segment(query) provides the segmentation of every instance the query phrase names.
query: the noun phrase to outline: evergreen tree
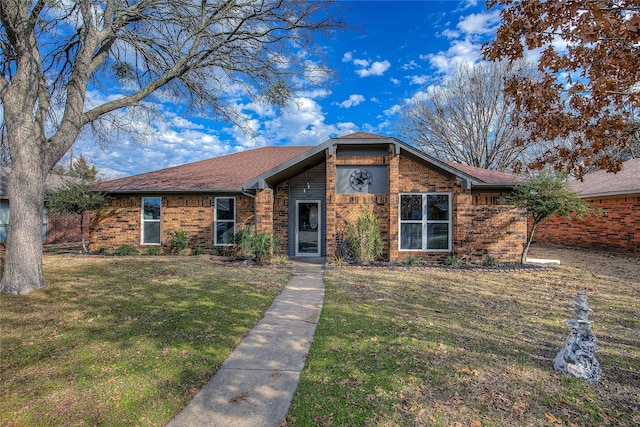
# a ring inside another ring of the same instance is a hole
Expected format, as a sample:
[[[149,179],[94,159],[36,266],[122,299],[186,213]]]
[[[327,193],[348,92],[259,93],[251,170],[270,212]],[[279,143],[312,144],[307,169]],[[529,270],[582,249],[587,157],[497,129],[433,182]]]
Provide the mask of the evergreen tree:
[[[107,200],[104,195],[91,189],[88,183],[84,182],[75,182],[67,184],[64,188],[53,194],[49,201],[48,205],[50,213],[63,215],[70,214],[80,214],[80,227],[82,239],[83,252],[88,252],[84,236],[84,213],[90,211],[103,209],[107,204]]]

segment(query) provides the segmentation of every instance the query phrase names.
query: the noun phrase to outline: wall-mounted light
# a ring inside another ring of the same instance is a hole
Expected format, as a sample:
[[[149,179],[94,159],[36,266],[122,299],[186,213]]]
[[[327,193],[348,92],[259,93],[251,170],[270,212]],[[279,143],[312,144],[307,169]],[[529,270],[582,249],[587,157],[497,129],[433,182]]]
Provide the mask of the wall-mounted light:
[[[303,193],[306,193],[307,190],[310,189],[309,173],[307,169],[307,177],[306,188],[303,188]]]

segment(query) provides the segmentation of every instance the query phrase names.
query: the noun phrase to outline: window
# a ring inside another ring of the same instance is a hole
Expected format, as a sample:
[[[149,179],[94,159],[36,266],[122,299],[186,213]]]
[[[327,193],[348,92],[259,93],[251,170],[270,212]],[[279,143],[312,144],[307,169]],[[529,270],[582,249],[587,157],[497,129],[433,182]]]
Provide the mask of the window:
[[[147,197],[142,199],[143,210],[142,217],[142,244],[154,245],[158,245],[161,243],[160,234],[160,225],[161,205],[162,199],[159,197]]]
[[[9,204],[8,200],[2,200],[0,203],[0,242],[6,242],[8,233],[9,221]]]
[[[42,236],[45,240],[48,236],[48,208],[44,205],[43,211],[43,215],[42,222],[43,220],[42,227]]]
[[[6,242],[8,234],[9,224],[9,213],[10,209],[8,200],[2,200],[0,203],[0,242]],[[46,239],[48,235],[48,211],[45,206],[43,210],[42,225],[42,235],[43,239]]]
[[[449,193],[429,193],[425,194],[400,194],[400,250],[429,251],[451,251],[451,198]]]
[[[227,245],[229,246],[234,244],[233,235],[235,232],[235,198],[216,198],[215,201],[215,230],[214,228],[215,236],[214,235],[215,245]]]

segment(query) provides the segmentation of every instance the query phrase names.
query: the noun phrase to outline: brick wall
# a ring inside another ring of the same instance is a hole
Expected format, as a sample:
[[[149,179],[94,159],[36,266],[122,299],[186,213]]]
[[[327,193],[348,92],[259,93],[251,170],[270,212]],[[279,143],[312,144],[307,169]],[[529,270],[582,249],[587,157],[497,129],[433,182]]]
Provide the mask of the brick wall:
[[[162,197],[161,224],[161,240],[163,244],[163,251],[170,250],[165,247],[169,232],[180,230],[185,230],[190,232],[192,238],[190,248],[200,247],[208,251],[215,249],[213,242],[214,230],[214,204],[215,196],[186,195],[182,196],[171,195]],[[129,245],[143,252],[151,245],[141,245],[141,196],[112,196],[110,200],[110,206],[94,218],[91,222],[91,241],[90,250],[94,251],[104,247],[108,252],[112,252],[122,245]],[[253,199],[245,196],[235,196],[236,202],[236,229],[238,230],[246,226],[253,226],[255,220]]]
[[[526,219],[522,211],[505,202],[507,193],[485,192],[475,192],[471,195],[458,196],[458,219],[459,223],[456,236],[456,255],[459,259],[480,262],[484,257],[489,256],[503,262],[519,262],[522,250],[522,246],[526,238]]]
[[[80,220],[81,216],[80,214],[71,214],[67,215],[47,215],[48,224],[47,227],[48,231],[47,236],[43,243],[46,244],[55,244],[77,242],[81,242],[82,240]],[[89,222],[90,216],[89,212],[86,212],[82,215],[85,241],[89,241],[89,230],[90,226]]]
[[[273,232],[274,206],[274,192],[270,189],[262,189],[257,191],[255,200],[256,212],[256,218],[255,220],[257,233],[268,232]]]
[[[338,250],[344,236],[338,233],[338,216],[336,203],[336,161],[337,157],[334,153],[327,156],[325,164],[326,184],[325,208],[326,214],[326,254],[329,258],[338,256]]]
[[[279,243],[277,252],[283,255],[287,255],[288,241],[288,228],[289,206],[289,182],[285,181],[277,186],[274,192],[273,199],[273,233]]]
[[[410,256],[437,261],[449,256],[452,252],[430,252],[400,251],[398,242],[399,192],[446,192],[451,194],[452,202],[453,253],[461,259],[477,262],[487,255],[505,262],[518,261],[525,236],[525,219],[518,211],[503,202],[505,194],[474,192],[462,189],[461,183],[411,159],[390,152],[387,156],[363,156],[341,157],[328,154],[326,162],[326,252],[328,257],[334,257],[343,239],[346,224],[355,222],[363,207],[369,207],[379,219],[381,231],[385,244],[383,256],[391,261],[402,261]],[[161,241],[166,243],[168,231],[187,230],[192,234],[191,247],[200,247],[208,251],[214,250],[214,196],[184,195],[162,196]],[[148,246],[141,246],[141,196],[118,196],[111,198],[110,207],[91,221],[91,251],[103,247],[110,252],[125,244],[135,247],[144,253]],[[259,191],[256,196],[258,212],[254,212],[254,199],[246,196],[236,196],[236,230],[255,225],[259,232],[271,229],[280,242],[280,252],[287,254],[290,188],[288,182],[283,182],[274,189]],[[336,165],[389,165],[389,194],[336,194]]]
[[[591,208],[604,212],[599,215],[588,215],[581,218],[570,217],[566,218],[555,215],[538,225],[534,235],[534,240],[538,242],[591,249],[597,249],[640,254],[640,196],[636,195],[612,197],[585,199]]]
[[[399,251],[399,193],[418,193],[437,192],[450,193],[452,198],[452,223],[453,233],[452,240],[453,252],[460,259],[472,262],[481,262],[484,257],[490,256],[504,262],[519,262],[526,231],[526,221],[521,212],[505,202],[506,194],[491,192],[474,192],[462,190],[461,183],[453,177],[448,177],[433,169],[407,158],[391,154],[387,156],[367,157],[329,157],[327,161],[327,240],[334,243],[332,248],[328,248],[327,253],[330,257],[342,241],[346,224],[353,223],[358,216],[363,206],[369,206],[380,220],[381,231],[385,245],[383,256],[390,261],[399,262],[411,256],[428,261],[441,261],[452,253],[447,251]],[[389,194],[381,195],[359,194],[335,194],[335,166],[341,164],[364,165],[389,164]]]
[[[386,165],[390,160],[392,156],[356,156],[340,157],[333,155],[327,161],[327,255],[330,257],[338,255],[340,245],[346,237],[346,224],[354,224],[359,216],[368,209],[372,210],[374,214],[380,221],[380,231],[385,245],[383,249],[383,258],[389,258],[390,225],[389,216],[389,196],[385,194],[339,194],[335,193],[336,183],[336,165],[373,166]]]

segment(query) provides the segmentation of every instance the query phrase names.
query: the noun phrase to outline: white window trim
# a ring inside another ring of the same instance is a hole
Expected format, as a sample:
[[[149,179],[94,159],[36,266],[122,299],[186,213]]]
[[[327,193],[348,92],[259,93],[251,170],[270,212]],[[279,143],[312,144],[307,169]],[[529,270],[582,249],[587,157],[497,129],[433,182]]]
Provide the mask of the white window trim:
[[[452,252],[452,213],[452,193],[448,192],[437,192],[419,193],[413,192],[411,193],[399,193],[398,203],[398,250],[402,252]],[[448,223],[448,245],[447,249],[427,249],[428,238],[427,231],[427,224]],[[427,220],[427,206],[428,196],[437,196],[440,195],[448,195],[448,204],[449,220]],[[406,249],[402,248],[402,224],[410,224],[408,223],[421,224],[422,228],[422,249]],[[422,197],[422,220],[402,220],[402,196],[415,196],[418,195]]]
[[[236,233],[236,220],[237,216],[236,205],[236,197],[215,197],[214,200],[214,246],[235,246],[235,242],[227,243],[218,243],[218,228],[217,226],[218,222],[223,222],[227,223],[232,222],[233,224],[233,232]],[[223,219],[219,220],[217,217],[218,208],[217,210],[218,199],[229,199],[233,200],[233,208],[234,216],[233,220],[229,220]]]
[[[141,197],[141,232],[140,236],[141,246],[161,246],[162,235],[161,231],[162,225],[161,227],[162,214],[163,216],[162,209],[162,197],[157,197],[154,196],[150,197]],[[145,199],[160,199],[160,218],[156,220],[154,219],[144,219],[144,203]],[[155,243],[145,243],[144,228],[145,222],[156,222],[160,224],[159,242]]]

